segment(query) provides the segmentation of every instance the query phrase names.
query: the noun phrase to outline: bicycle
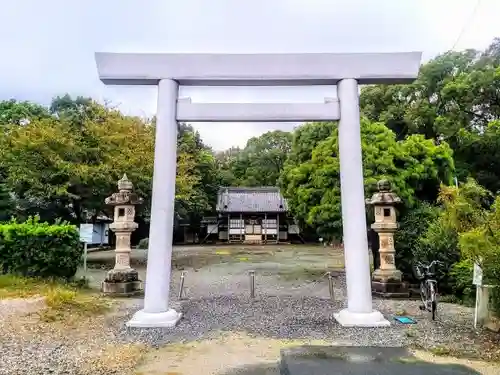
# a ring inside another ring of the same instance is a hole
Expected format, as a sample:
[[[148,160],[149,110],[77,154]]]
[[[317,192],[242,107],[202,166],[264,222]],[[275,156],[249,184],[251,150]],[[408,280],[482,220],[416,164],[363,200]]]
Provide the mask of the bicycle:
[[[437,304],[437,281],[435,278],[435,273],[433,269],[434,265],[443,265],[441,261],[433,260],[430,264],[426,265],[420,262],[416,263],[416,270],[417,276],[420,280],[420,293],[423,305],[424,306],[420,306],[421,310],[426,310],[432,313],[432,320],[436,320]]]

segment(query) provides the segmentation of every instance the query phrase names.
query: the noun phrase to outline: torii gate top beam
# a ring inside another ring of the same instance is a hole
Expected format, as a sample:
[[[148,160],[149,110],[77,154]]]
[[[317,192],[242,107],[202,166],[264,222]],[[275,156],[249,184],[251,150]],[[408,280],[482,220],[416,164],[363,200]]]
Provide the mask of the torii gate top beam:
[[[317,85],[335,85],[339,81],[346,78],[356,79],[359,84],[381,84],[410,83],[417,77],[422,52],[385,53],[301,53],[279,54],[230,54],[122,53],[99,53],[95,55],[100,79],[104,84],[121,85],[157,85],[161,79],[173,79],[181,85],[192,86],[294,86]]]

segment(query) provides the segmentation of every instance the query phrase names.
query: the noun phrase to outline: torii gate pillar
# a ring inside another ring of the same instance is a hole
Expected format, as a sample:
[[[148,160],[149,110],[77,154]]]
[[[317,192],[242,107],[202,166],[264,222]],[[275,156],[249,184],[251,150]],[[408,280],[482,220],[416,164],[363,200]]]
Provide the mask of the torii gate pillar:
[[[169,301],[176,166],[177,121],[202,121],[209,122],[232,121],[270,122],[281,121],[328,121],[339,120],[339,146],[342,214],[347,290],[347,308],[333,315],[342,326],[383,327],[391,324],[372,305],[370,269],[367,239],[360,130],[359,93],[358,84],[387,84],[412,82],[417,76],[421,58],[421,52],[401,53],[317,54],[132,54],[95,53],[100,79],[106,84],[129,85],[158,85],[158,96],[152,202],[144,308],[136,313],[126,325],[134,327],[174,327],[182,315],[169,307]],[[323,103],[281,104],[192,103],[188,100],[178,100],[178,85],[207,86],[272,86],[337,85],[338,100],[327,100]]]

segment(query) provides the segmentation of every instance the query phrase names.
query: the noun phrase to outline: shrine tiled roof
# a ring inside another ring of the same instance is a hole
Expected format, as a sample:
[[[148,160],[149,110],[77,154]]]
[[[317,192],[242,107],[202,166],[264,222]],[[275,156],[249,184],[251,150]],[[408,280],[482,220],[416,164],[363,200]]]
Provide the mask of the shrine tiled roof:
[[[275,187],[224,187],[219,190],[216,210],[219,212],[269,212],[286,212],[288,208],[286,200],[281,194],[279,188]]]

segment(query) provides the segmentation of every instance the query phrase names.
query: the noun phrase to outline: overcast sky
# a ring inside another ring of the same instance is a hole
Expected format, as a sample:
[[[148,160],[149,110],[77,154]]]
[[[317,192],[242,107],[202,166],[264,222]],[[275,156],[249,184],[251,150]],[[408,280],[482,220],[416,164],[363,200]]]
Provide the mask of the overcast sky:
[[[119,106],[124,113],[151,116],[156,111],[156,90],[152,87],[106,87],[98,79],[94,58],[94,51],[127,52],[251,52],[364,52],[423,51],[425,60],[452,48],[464,27],[464,32],[455,49],[486,47],[495,36],[500,36],[500,0],[482,0],[470,23],[477,0],[198,0],[93,0],[79,1],[57,0],[16,0],[2,3],[0,70],[0,100],[13,98],[48,104],[53,96],[65,94],[91,96],[98,100],[108,100]],[[181,96],[190,96],[195,102],[320,101],[336,94],[333,87],[292,89],[288,88],[197,88],[181,89]],[[248,138],[272,129],[290,129],[294,124],[224,124],[195,124],[205,141],[216,149],[222,149],[235,145],[244,146]]]

